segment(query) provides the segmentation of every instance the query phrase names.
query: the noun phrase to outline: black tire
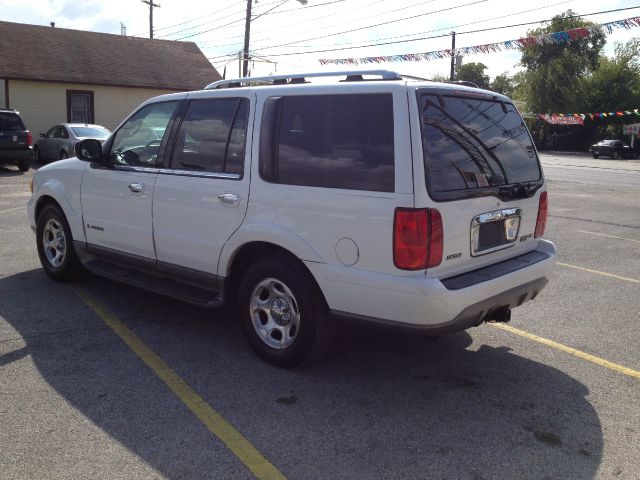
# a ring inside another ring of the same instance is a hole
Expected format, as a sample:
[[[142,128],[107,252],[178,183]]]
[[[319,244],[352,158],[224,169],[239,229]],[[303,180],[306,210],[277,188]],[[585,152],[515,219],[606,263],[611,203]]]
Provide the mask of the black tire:
[[[68,157],[67,152],[64,150],[63,149],[60,153],[59,158],[60,160],[69,158]]]
[[[612,159],[617,160],[619,160],[621,157],[619,152],[614,152],[612,156]]]
[[[335,335],[335,322],[331,321],[327,305],[316,283],[308,271],[297,261],[281,256],[275,256],[251,265],[244,274],[240,282],[238,293],[239,311],[243,327],[247,340],[256,353],[265,361],[280,367],[294,367],[304,363],[320,360],[327,352]],[[265,328],[263,338],[254,326],[254,320],[268,326],[269,322],[277,318],[274,302],[291,300],[287,293],[293,294],[290,311],[281,307],[280,312],[289,311],[294,319],[289,320],[282,316],[278,319],[288,325],[277,324],[268,335]],[[252,311],[252,299],[256,300],[267,291],[264,282],[273,284],[273,290],[264,301],[269,310],[258,308]],[[280,342],[292,342],[284,347],[277,348],[267,343],[278,341],[278,332],[280,328],[287,329],[292,332],[288,339],[280,332]],[[298,326],[294,326],[297,311]]]
[[[48,275],[56,281],[67,282],[73,281],[79,279],[85,271],[75,252],[72,235],[68,223],[64,214],[57,205],[46,205],[37,218],[36,238],[38,253],[43,268]],[[56,230],[62,230],[63,236],[64,252],[59,264],[51,259],[53,252],[61,252],[58,248],[45,246],[45,230],[47,230],[48,240],[55,241],[60,239],[51,233],[50,227],[57,225]]]
[[[31,159],[29,158],[25,158],[19,160],[17,165],[19,170],[23,172],[27,172],[30,168],[31,163]]]
[[[593,154],[593,158],[596,159],[600,158],[599,157],[599,154]]]
[[[39,148],[36,146],[34,146],[33,149],[33,160],[35,163],[39,163],[42,161],[40,157]]]

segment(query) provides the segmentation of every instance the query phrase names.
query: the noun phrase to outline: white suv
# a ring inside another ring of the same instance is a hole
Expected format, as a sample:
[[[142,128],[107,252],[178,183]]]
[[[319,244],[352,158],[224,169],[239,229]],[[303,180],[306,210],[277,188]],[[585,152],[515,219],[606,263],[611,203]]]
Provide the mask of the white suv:
[[[52,278],[67,282],[84,270],[207,307],[236,301],[249,343],[263,359],[278,365],[296,365],[327,349],[339,317],[405,327],[432,334],[459,331],[489,320],[508,321],[512,309],[537,296],[555,271],[555,246],[542,238],[547,217],[547,194],[542,170],[528,130],[512,102],[502,95],[463,86],[408,79],[388,70],[287,76],[219,81],[202,91],[165,95],[147,101],[116,129],[102,147],[97,140],[84,140],[75,147],[78,158],[55,162],[36,171],[28,212],[43,267]],[[338,82],[317,81],[331,74]]]

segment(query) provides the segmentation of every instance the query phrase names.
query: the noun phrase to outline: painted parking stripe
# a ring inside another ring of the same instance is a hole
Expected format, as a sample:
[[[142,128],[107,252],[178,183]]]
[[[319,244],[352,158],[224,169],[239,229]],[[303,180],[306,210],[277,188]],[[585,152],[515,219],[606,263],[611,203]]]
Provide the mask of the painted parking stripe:
[[[509,332],[522,337],[550,347],[570,354],[582,359],[640,380],[640,371],[635,370],[606,360],[602,358],[592,355],[556,342],[527,332],[502,323],[488,323],[494,327]]]
[[[620,280],[638,284],[640,284],[640,280],[632,278],[624,277],[605,272],[578,266],[564,263],[560,262],[557,262],[557,265],[564,267],[575,269],[587,272],[601,275],[613,278]]]
[[[3,214],[12,212],[20,210],[26,208],[26,206],[20,206],[18,207],[14,207],[10,209],[2,210],[0,210],[0,215]]]
[[[215,410],[167,364],[152,350],[131,330],[105,308],[84,291],[75,287],[71,287],[87,306],[93,310],[125,343],[174,393],[211,432],[222,441],[253,474],[257,478],[263,480],[278,480],[287,478],[272,464],[230,423]]]
[[[594,235],[610,238],[628,241],[638,243],[640,243],[640,240],[636,239],[633,239],[622,237],[594,232],[581,230],[577,230],[577,232]]]

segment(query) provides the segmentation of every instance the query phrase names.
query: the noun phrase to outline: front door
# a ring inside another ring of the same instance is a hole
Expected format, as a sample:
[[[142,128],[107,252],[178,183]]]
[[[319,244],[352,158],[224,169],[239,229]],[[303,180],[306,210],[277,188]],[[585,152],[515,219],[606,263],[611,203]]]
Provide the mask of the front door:
[[[92,164],[86,169],[82,180],[81,199],[85,231],[89,249],[99,252],[95,247],[155,261],[152,221],[152,202],[156,177],[164,152],[169,122],[173,117],[179,101],[171,101],[147,105],[139,110],[125,122],[115,134],[110,148],[106,143],[108,162],[104,165]]]
[[[245,173],[245,154],[251,134],[249,124],[250,100],[246,97],[239,97],[237,92],[217,92],[216,99],[206,98],[206,93],[190,94],[187,107],[177,133],[169,170],[159,171],[154,194],[153,217],[157,258],[161,268],[177,267],[216,276],[219,256],[224,244],[241,223],[246,213],[249,190],[249,175]]]

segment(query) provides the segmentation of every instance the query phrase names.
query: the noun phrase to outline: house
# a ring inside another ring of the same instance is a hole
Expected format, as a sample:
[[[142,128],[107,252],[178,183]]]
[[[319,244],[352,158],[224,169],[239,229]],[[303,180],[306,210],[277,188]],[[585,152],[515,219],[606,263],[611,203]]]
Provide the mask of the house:
[[[172,92],[201,89],[206,85],[221,78],[195,43],[139,38],[117,35],[5,22],[0,22],[0,107],[14,108],[19,111],[28,129],[36,136],[55,124],[64,122],[97,123],[113,129],[133,110],[148,98]]]

